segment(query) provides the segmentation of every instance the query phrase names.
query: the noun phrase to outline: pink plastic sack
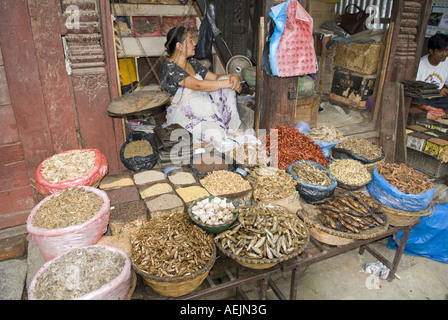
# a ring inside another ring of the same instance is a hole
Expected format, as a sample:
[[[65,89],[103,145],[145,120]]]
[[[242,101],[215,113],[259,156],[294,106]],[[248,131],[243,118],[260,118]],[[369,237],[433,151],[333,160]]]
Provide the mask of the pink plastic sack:
[[[314,40],[312,32],[313,20],[306,10],[296,1],[290,1],[286,9],[287,20],[280,41],[277,52],[277,59],[278,77],[284,77],[297,76],[315,73],[317,69],[316,58],[314,46]]]
[[[97,214],[87,221],[81,224],[64,228],[51,229],[39,228],[32,225],[33,219],[39,208],[47,201],[58,194],[51,195],[45,198],[34,207],[27,219],[27,230],[33,240],[46,261],[48,261],[74,248],[82,247],[96,244],[102,236],[107,230],[110,214],[110,201],[105,191],[92,187],[80,186],[88,191],[92,192],[99,196],[104,201],[103,205]]]
[[[123,251],[114,247],[99,245],[85,247],[102,247],[113,252],[116,252],[121,254],[125,260],[125,264],[121,273],[115,278],[98,289],[72,300],[124,300],[127,296],[131,287],[131,271],[132,273],[130,257]],[[39,278],[51,265],[53,263],[69,252],[65,253],[60,255],[54,259],[45,263],[38,271],[30,284],[28,291],[28,300],[39,300],[35,295],[35,287]]]
[[[43,162],[39,165],[35,173],[35,186],[38,192],[44,195],[48,195],[56,193],[68,187],[83,186],[94,186],[99,183],[102,179],[108,172],[108,163],[106,158],[99,150],[95,149],[73,149],[71,150],[67,150],[61,153],[70,152],[76,150],[89,150],[95,152],[95,162],[94,166],[90,172],[86,175],[76,179],[64,181],[56,183],[52,183],[47,181],[41,174]],[[55,155],[47,158],[47,160]]]

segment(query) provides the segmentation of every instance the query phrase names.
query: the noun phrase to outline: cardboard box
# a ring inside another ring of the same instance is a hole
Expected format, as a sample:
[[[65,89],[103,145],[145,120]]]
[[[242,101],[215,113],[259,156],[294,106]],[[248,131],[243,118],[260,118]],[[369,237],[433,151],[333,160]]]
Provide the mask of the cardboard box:
[[[425,143],[424,153],[431,155],[437,158],[439,158],[438,157],[442,151],[448,149],[448,141],[443,139],[435,138],[431,138]]]
[[[345,68],[349,70],[363,74],[374,74],[377,72],[379,59],[381,54],[382,44],[378,43],[367,44],[355,43],[353,42],[349,44],[345,42],[338,42],[336,47],[335,64],[337,66]]]
[[[331,92],[339,96],[345,97],[354,102],[358,103],[361,101],[366,101],[368,97],[373,94],[376,77],[376,75],[365,75],[341,68],[336,68],[334,74],[333,81],[332,85]]]
[[[331,20],[335,20],[335,7],[336,3],[321,1],[311,0],[313,1],[307,1],[305,7],[306,11],[310,14],[313,19],[313,32],[318,29],[322,27],[323,22]]]
[[[407,147],[415,150],[421,152],[423,152],[424,149],[426,144],[426,141],[430,139],[431,137],[421,132],[412,132],[414,133],[409,133],[407,137]]]

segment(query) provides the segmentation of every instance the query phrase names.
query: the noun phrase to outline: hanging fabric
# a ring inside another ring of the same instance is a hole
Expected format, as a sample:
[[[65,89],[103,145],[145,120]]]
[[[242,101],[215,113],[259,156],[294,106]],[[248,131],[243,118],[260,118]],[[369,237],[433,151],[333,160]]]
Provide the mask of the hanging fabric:
[[[282,36],[277,51],[277,69],[279,77],[283,77],[298,76],[308,74],[316,73],[317,69],[317,64],[314,46],[314,40],[312,32],[313,24],[313,19],[301,5],[296,0],[288,2],[286,9],[286,21]]]

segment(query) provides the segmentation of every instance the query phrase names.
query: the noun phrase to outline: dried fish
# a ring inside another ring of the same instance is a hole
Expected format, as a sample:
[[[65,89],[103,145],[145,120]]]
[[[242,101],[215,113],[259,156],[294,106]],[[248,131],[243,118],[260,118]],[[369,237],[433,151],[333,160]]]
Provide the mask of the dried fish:
[[[212,238],[204,230],[193,224],[187,214],[183,213],[175,213],[170,215],[156,217],[145,223],[139,231],[131,235],[132,255],[132,260],[135,265],[142,270],[160,277],[181,277],[199,270],[205,267],[210,260],[213,250],[213,245]]]
[[[251,186],[249,182],[243,178],[240,174],[226,170],[217,170],[209,174],[200,181],[203,186],[213,195],[217,196],[237,193],[250,190]]]
[[[339,142],[345,139],[343,135],[343,132],[337,129],[333,126],[318,126],[311,128],[307,135],[310,139],[314,141],[335,142]]]
[[[316,185],[329,186],[332,182],[328,175],[326,171],[316,166],[309,162],[300,162],[292,167],[292,172],[301,180],[310,184]]]
[[[299,218],[282,207],[264,204],[260,204],[256,206],[242,207],[238,208],[239,216],[239,223],[235,223],[231,228],[219,234],[215,238],[215,242],[221,245],[224,249],[229,250],[236,255],[243,257],[271,259],[275,257],[279,258],[292,252],[298,249],[304,245],[307,237],[307,232],[306,228]],[[228,235],[232,235],[231,239]],[[228,241],[221,241],[224,239]]]
[[[372,177],[371,173],[367,169],[362,163],[356,160],[350,159],[344,159],[342,160],[335,160],[330,163],[328,168],[330,172],[335,178],[343,183],[348,185],[359,186],[363,185],[371,181]]]
[[[272,167],[265,167],[261,166],[249,171],[248,179],[252,185],[253,191],[253,198],[259,201],[282,199],[287,197],[292,194],[296,193],[295,182],[290,174],[286,173],[286,171]]]
[[[405,193],[410,194],[420,194],[425,192],[433,188],[434,186],[429,178],[424,174],[419,172],[403,163],[399,164],[395,163],[387,164],[389,163],[382,163],[377,166],[377,172],[381,175],[391,184],[399,190]]]
[[[96,159],[95,152],[91,150],[73,150],[61,153],[54,155],[48,159],[44,160],[42,164],[41,174],[45,180],[51,183],[57,183],[77,179],[86,175],[93,169]]]
[[[360,156],[368,160],[372,160],[379,159],[382,155],[383,148],[374,144],[367,139],[347,138],[340,143],[337,147],[340,148],[351,151],[355,154]]]

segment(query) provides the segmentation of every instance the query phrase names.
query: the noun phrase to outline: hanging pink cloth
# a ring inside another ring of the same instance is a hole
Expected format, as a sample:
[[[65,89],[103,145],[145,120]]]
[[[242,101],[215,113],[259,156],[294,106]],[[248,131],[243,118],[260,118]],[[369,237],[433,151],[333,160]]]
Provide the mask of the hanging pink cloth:
[[[298,76],[306,74],[316,73],[317,68],[316,63],[316,57],[314,47],[314,41],[312,33],[313,19],[303,7],[296,1],[291,1],[288,5],[286,10],[287,20],[279,45],[277,53],[278,76],[283,77]]]

